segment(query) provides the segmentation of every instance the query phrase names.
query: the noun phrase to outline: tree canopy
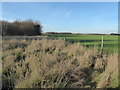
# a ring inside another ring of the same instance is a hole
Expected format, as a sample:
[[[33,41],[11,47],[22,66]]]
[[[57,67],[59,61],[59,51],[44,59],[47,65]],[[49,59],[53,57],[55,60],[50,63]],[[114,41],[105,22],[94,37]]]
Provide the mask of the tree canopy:
[[[2,22],[2,36],[13,36],[24,35],[29,36],[36,35],[40,35],[42,32],[42,27],[39,21],[34,21],[30,19],[28,20],[23,21],[17,20],[16,20],[13,22],[4,21],[0,21],[1,24]]]

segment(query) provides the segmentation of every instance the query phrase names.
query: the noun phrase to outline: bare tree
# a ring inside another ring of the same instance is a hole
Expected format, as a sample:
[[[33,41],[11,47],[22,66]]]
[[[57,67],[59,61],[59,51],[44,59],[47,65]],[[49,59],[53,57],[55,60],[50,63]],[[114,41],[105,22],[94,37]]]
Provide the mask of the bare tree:
[[[8,24],[10,24],[6,21],[1,21],[2,25],[2,31],[1,29],[2,33],[3,36],[7,34]]]

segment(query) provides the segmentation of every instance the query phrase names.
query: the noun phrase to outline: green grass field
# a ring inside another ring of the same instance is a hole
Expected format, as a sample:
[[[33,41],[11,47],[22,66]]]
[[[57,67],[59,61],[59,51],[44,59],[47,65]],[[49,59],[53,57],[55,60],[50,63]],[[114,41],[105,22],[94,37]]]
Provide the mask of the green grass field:
[[[91,47],[96,46],[99,50],[101,46],[101,44],[102,36],[104,38],[104,42],[103,47],[104,52],[109,53],[113,53],[117,51],[118,47],[118,36],[114,35],[73,35],[67,34],[69,35],[55,34],[43,34],[46,36],[52,37],[60,39],[64,39],[66,36],[66,41],[68,41],[72,43],[79,42],[83,45],[87,47]]]

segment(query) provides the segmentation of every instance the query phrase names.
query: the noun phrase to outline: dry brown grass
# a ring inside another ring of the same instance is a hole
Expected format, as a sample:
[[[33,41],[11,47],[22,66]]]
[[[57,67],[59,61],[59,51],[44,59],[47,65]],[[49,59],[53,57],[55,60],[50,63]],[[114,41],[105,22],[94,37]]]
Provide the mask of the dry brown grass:
[[[31,42],[29,42],[25,40],[5,40],[7,41],[3,41],[3,54],[2,58],[3,68],[3,75],[2,73],[3,79],[3,87],[6,88],[68,88],[66,87],[75,88],[99,88],[112,87],[116,88],[118,85],[117,81],[118,79],[117,74],[118,76],[117,55],[118,54],[106,55],[107,54],[100,55],[98,51],[95,49],[89,49],[84,47],[78,43],[72,44],[69,43],[62,40],[34,40]]]

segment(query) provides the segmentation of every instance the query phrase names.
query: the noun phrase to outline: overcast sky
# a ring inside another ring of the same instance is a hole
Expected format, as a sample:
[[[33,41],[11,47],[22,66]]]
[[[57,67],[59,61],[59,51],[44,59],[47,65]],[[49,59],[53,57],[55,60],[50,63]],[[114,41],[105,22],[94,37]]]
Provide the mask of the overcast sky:
[[[118,3],[116,2],[35,2],[37,3],[31,2],[2,2],[2,18],[6,20],[11,21],[18,19],[19,20],[25,20],[30,18],[34,20],[39,20],[41,23],[43,27],[43,31],[46,32],[64,32],[83,33],[105,33],[118,32]]]

